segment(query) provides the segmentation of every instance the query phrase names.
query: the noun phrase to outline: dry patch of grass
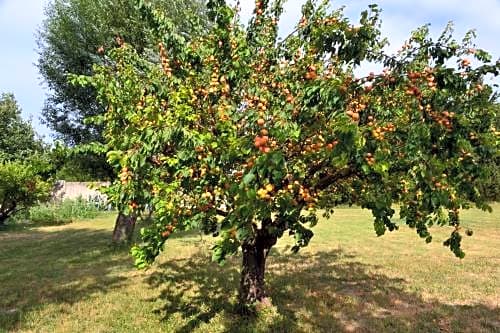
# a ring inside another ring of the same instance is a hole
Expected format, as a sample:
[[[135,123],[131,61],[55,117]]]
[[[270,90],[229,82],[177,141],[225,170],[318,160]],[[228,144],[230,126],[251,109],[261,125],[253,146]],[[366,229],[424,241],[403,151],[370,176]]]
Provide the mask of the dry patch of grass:
[[[344,332],[500,332],[500,316],[500,205],[496,205],[494,214],[472,211],[464,214],[464,224],[474,228],[474,237],[463,240],[467,255],[464,260],[457,259],[441,244],[449,230],[434,228],[435,242],[427,244],[406,227],[380,238],[374,236],[369,213],[359,209],[338,209],[331,220],[323,221],[314,228],[316,235],[308,248],[298,255],[291,255],[288,249],[292,243],[286,238],[280,241],[269,259],[267,281],[274,306],[253,318],[241,318],[235,310],[236,294],[239,278],[239,258],[233,258],[222,268],[210,262],[210,237],[200,241],[198,234],[188,234],[172,239],[154,267],[146,271],[135,270],[126,250],[110,247],[109,242],[114,217],[109,216],[62,226],[0,232],[0,331],[39,332]]]

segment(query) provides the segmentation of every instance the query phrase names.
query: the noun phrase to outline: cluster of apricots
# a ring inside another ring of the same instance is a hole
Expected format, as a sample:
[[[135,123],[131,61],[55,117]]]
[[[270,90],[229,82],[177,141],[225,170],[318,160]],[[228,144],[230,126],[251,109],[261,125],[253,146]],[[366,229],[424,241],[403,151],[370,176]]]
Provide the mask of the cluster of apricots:
[[[433,91],[437,90],[437,84],[433,75],[430,75],[426,77],[428,87],[432,89]]]
[[[478,139],[478,137],[476,133],[472,132],[470,132],[469,135],[469,139],[474,141]]]
[[[410,85],[406,90],[405,92],[407,95],[414,96],[418,98],[420,98],[422,95],[421,89],[414,85]]]
[[[338,23],[338,19],[334,17],[327,17],[322,20],[317,20],[317,23],[322,24],[326,26],[333,25],[337,23]]]
[[[262,4],[263,6],[262,1],[256,1],[255,3],[256,11],[257,15],[262,15],[263,13],[262,6]]]
[[[247,96],[244,101],[250,109],[255,107],[257,108],[259,112],[259,116],[262,117],[265,115],[265,111],[267,111],[268,107],[268,103],[267,99],[259,97],[260,96]]]
[[[163,238],[168,238],[175,229],[175,225],[177,225],[177,219],[174,219],[172,223],[173,224],[166,225],[165,229],[167,229],[161,234]]]
[[[360,112],[361,112],[366,109],[367,105],[361,101],[356,100],[352,100],[347,107],[346,115],[348,116],[355,122],[359,121],[360,117]]]
[[[271,200],[272,196],[271,195],[274,190],[274,186],[271,184],[267,184],[267,185],[257,191],[257,194],[260,199],[267,200]]]
[[[269,153],[271,149],[269,145],[268,144],[269,142],[269,138],[267,129],[263,128],[262,128],[259,134],[255,137],[254,142],[254,146],[264,153]],[[263,127],[265,122],[264,119],[260,118],[257,122],[259,126]],[[275,142],[273,142],[273,145],[275,145]]]
[[[211,79],[209,85],[208,93],[214,93],[218,91],[219,85],[219,71],[217,67],[215,67],[211,75]]]
[[[119,175],[120,180],[122,185],[126,185],[131,180],[132,176],[132,174],[127,167],[123,167]]]
[[[315,194],[305,187],[301,185],[299,181],[294,181],[290,180],[288,184],[284,187],[282,189],[276,190],[275,186],[271,184],[268,184],[257,190],[257,194],[258,198],[262,200],[269,201],[273,199],[273,196],[277,196],[282,195],[288,193],[292,195],[295,199],[291,200],[293,205],[297,205],[299,200],[305,203],[309,209],[313,209],[315,204],[318,200],[315,198]]]
[[[367,163],[367,164],[371,166],[371,165],[375,164],[375,158],[372,153],[369,153],[369,152],[365,154],[365,159]]]
[[[143,94],[138,102],[137,101],[136,107],[138,110],[142,110],[145,106],[146,102],[145,96]]]
[[[303,145],[295,145],[290,142],[286,145],[289,151],[295,151],[301,153],[302,155],[307,154],[313,152],[317,152],[325,148],[327,151],[331,151],[338,145],[339,141],[335,140],[328,142],[324,139],[322,135],[317,135],[313,137],[305,139]]]
[[[440,181],[434,177],[432,177],[431,180],[433,183],[436,189],[443,190],[447,189],[448,187]],[[443,179],[445,179],[447,178],[447,174],[443,173],[442,175]]]
[[[407,76],[411,83],[411,84],[406,91],[406,95],[413,95],[417,97],[421,97],[421,90],[415,85],[423,81],[427,86],[429,88],[433,91],[437,91],[437,84],[436,79],[433,73],[433,69],[428,67],[422,72],[413,72],[411,71],[407,73]]]
[[[317,199],[316,200],[312,194],[311,194],[309,190],[301,185],[299,187],[299,195],[302,200],[307,203],[309,208],[313,207],[314,203]]]
[[[455,118],[455,114],[454,112],[444,111],[440,113],[431,111],[430,105],[427,105],[426,108],[431,118],[438,123],[443,126],[449,131],[453,130],[452,129],[452,123],[454,116]]]
[[[379,126],[375,127],[372,131],[372,135],[376,140],[380,140],[380,141],[384,140],[385,136],[385,133],[390,132],[395,132],[396,128],[394,124],[390,122],[383,126]]]
[[[314,65],[310,65],[307,67],[307,71],[304,77],[307,80],[313,80],[317,78],[317,67]]]
[[[170,62],[164,45],[162,44],[164,43],[160,43],[158,44],[160,52],[160,57],[162,68],[164,72],[167,77],[171,77],[172,75],[172,70],[170,66]]]
[[[308,23],[308,22],[307,18],[303,17],[302,17],[299,22],[299,27],[302,28],[306,27]]]

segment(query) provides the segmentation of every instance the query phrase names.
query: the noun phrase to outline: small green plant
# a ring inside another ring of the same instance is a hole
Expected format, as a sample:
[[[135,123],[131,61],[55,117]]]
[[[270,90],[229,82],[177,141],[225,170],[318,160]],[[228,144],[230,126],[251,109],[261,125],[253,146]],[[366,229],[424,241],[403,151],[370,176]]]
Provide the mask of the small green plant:
[[[74,200],[67,199],[63,201],[37,205],[31,208],[29,212],[29,219],[32,223],[39,224],[62,224],[69,223],[76,219],[95,218],[100,210],[93,202],[85,200],[81,197]]]
[[[2,161],[0,156],[0,227],[4,225],[9,219],[16,215],[25,211],[38,202],[46,201],[49,197],[51,184],[43,179],[42,174],[47,168],[43,161],[32,157],[30,161]]]

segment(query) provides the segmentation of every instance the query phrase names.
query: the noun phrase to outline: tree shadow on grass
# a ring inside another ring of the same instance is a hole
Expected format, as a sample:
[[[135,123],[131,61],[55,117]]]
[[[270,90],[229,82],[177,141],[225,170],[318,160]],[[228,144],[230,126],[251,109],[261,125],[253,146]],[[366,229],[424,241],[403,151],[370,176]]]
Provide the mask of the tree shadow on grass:
[[[199,254],[187,259],[176,260],[163,263],[156,272],[150,275],[147,282],[153,287],[161,290],[160,298],[164,306],[156,310],[165,322],[175,322],[175,332],[180,333],[202,330],[208,322],[219,320],[222,332],[496,332],[500,331],[500,310],[482,305],[454,305],[425,300],[419,295],[407,291],[408,282],[398,278],[394,278],[378,273],[376,267],[357,262],[355,258],[341,251],[332,251],[298,255],[274,253],[269,259],[267,281],[268,290],[272,299],[275,311],[254,317],[241,317],[235,310],[235,294],[239,280],[239,260],[232,260],[222,268],[211,262],[208,256]]]
[[[17,233],[7,233],[0,235],[0,328],[7,330],[13,330],[21,324],[26,316],[32,311],[49,304],[72,304],[123,285],[126,278],[116,273],[125,270],[130,270],[132,264],[127,251],[110,247],[110,232],[106,230],[76,229],[55,230],[48,232],[35,229]]]

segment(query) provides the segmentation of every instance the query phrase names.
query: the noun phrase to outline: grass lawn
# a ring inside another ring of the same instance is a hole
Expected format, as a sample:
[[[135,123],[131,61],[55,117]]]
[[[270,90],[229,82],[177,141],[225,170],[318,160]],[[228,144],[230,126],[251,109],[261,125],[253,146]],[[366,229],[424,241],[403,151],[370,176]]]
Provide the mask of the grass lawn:
[[[464,239],[465,259],[460,260],[440,244],[449,232],[447,228],[434,228],[434,243],[427,244],[406,227],[379,238],[374,235],[369,212],[353,208],[338,209],[330,220],[324,220],[314,228],[316,234],[309,247],[296,256],[290,253],[291,240],[285,238],[279,242],[268,262],[267,282],[274,306],[254,318],[245,319],[236,314],[234,307],[239,279],[239,258],[234,258],[221,268],[210,262],[210,238],[206,236],[202,240],[195,234],[180,236],[170,240],[166,250],[154,267],[146,271],[135,271],[126,249],[115,249],[109,246],[114,219],[111,215],[61,226],[0,231],[0,331],[35,332],[328,332],[500,332],[500,204],[495,204],[493,214],[472,210],[463,214],[463,225],[474,228],[474,236]]]

